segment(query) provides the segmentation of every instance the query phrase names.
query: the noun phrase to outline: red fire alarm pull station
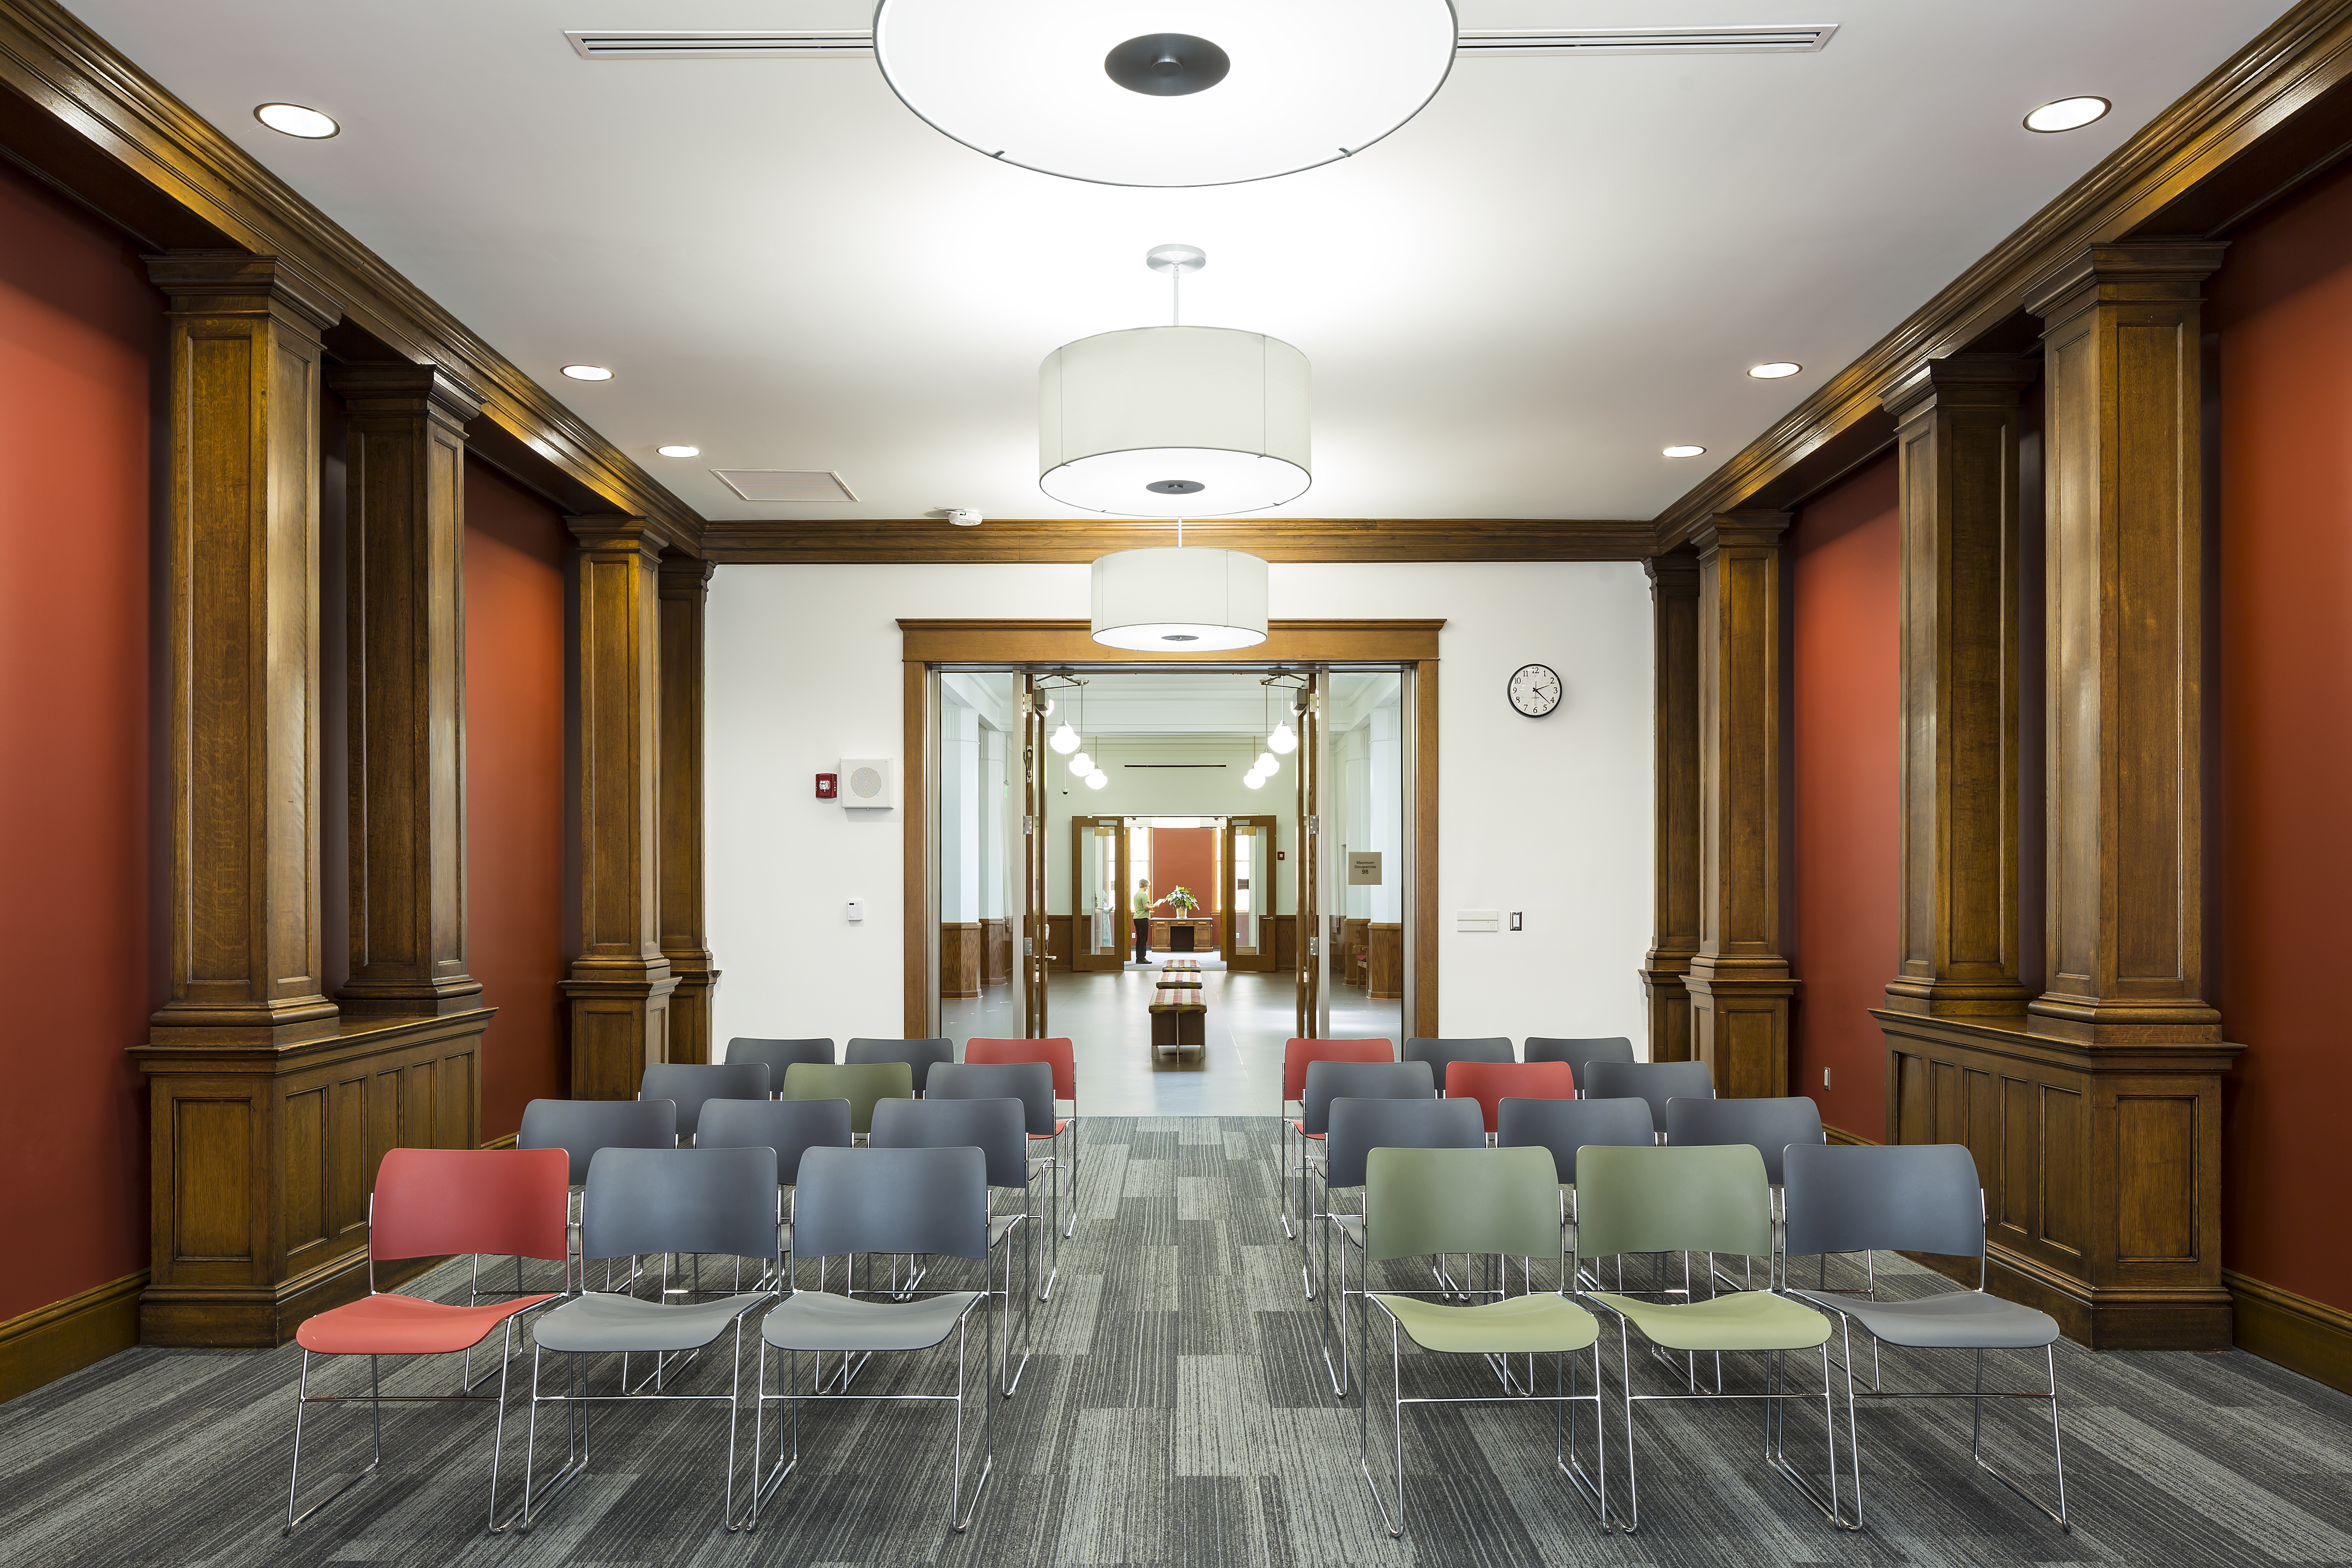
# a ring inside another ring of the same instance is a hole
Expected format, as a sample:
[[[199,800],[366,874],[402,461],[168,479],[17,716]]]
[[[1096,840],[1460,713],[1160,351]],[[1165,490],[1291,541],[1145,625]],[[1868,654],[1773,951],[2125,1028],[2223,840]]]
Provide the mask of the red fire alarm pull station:
[[[838,774],[831,773],[820,773],[815,775],[815,798],[827,801],[838,799]]]
[[[1286,860],[1286,851],[1281,850],[1277,850],[1277,860],[1282,861]]]

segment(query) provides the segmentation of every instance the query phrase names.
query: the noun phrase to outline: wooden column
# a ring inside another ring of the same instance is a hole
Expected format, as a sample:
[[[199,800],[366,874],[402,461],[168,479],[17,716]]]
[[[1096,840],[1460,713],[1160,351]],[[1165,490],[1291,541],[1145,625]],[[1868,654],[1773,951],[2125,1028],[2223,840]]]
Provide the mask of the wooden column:
[[[1699,586],[1697,607],[1698,947],[1684,981],[1691,998],[1693,1053],[1711,1067],[1717,1093],[1728,1097],[1780,1097],[1789,1094],[1789,1009],[1796,985],[1780,946],[1780,885],[1782,848],[1780,813],[1780,557],[1789,515],[1783,512],[1743,511],[1712,517],[1696,533]]]
[[[436,366],[365,364],[339,367],[328,379],[346,405],[351,972],[338,995],[346,1015],[437,1016],[475,1009],[483,986],[467,973],[466,934],[464,642],[463,597],[465,425],[480,413],[480,395]]]
[[[708,585],[716,563],[692,557],[671,555],[662,558],[658,574],[660,633],[659,793],[660,947],[677,983],[670,1003],[668,1061],[711,1062],[719,1049],[712,1037],[712,997],[719,975],[708,944],[704,889],[704,637]]]
[[[1691,998],[1685,980],[1699,943],[1698,613],[1700,568],[1695,552],[1681,552],[1644,561],[1654,596],[1654,659],[1655,931],[1641,973],[1647,1004],[1649,1059],[1655,1061],[1693,1059]]]
[[[2019,442],[2021,391],[2039,373],[2034,361],[1989,354],[1953,357],[1925,363],[1881,394],[1898,423],[1903,537],[1901,677],[1902,817],[1899,969],[1885,989],[1889,1010],[1939,1016],[2021,1016],[2030,997],[2019,964]]]
[[[677,981],[661,949],[659,925],[658,728],[659,545],[641,517],[594,515],[566,519],[579,542],[578,574],[580,757],[579,798],[582,949],[562,988],[571,1001],[572,1090],[574,1099],[624,1099],[635,1096],[646,1065],[667,1060],[667,1015]]]

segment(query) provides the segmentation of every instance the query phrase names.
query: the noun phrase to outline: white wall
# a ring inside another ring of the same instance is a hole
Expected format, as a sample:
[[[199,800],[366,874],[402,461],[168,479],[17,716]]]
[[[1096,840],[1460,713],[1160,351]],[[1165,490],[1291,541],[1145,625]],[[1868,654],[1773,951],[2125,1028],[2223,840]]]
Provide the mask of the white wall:
[[[1637,563],[1274,564],[1272,610],[1281,617],[1446,617],[1440,646],[1440,1026],[1446,1035],[1623,1035],[1641,1040],[1643,1013],[1636,973],[1652,925],[1652,638],[1647,585]],[[1085,565],[727,566],[713,579],[709,613],[707,694],[708,891],[712,950],[724,974],[717,994],[716,1036],[898,1035],[901,1025],[900,813],[853,810],[812,799],[812,776],[846,756],[897,756],[901,749],[899,616],[1069,617],[1087,613]],[[1532,660],[1558,668],[1567,690],[1561,709],[1543,721],[1516,715],[1504,696],[1510,672]],[[1458,934],[1454,912],[1464,908],[1525,911],[1521,933]],[[845,924],[842,905],[866,900],[864,924]]]

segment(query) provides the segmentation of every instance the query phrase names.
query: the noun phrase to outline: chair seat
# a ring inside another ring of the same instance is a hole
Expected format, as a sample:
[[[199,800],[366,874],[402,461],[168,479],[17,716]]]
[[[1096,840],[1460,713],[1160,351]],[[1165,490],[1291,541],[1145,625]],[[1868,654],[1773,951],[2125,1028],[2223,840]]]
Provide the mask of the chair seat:
[[[1790,1293],[1832,1310],[1843,1311],[1885,1343],[1915,1348],[2040,1348],[2053,1342],[2061,1331],[2053,1318],[2034,1309],[1973,1290],[1948,1291],[1916,1300],[1877,1301],[1797,1289]]]
[[[1593,1344],[1600,1326],[1593,1315],[1559,1295],[1541,1291],[1475,1306],[1448,1306],[1414,1297],[1374,1292],[1370,1297],[1390,1311],[1414,1343],[1429,1351],[1455,1353],[1546,1353],[1580,1351]]]
[[[1302,1120],[1295,1119],[1291,1121],[1293,1129],[1305,1138],[1321,1141],[1326,1139],[1327,1133],[1308,1132],[1304,1128]]]
[[[462,1352],[478,1344],[509,1319],[555,1297],[551,1292],[474,1306],[455,1306],[389,1292],[371,1295],[306,1320],[298,1329],[296,1340],[306,1350],[329,1354],[432,1354]]]
[[[782,1350],[816,1352],[915,1351],[937,1345],[955,1331],[958,1321],[983,1294],[961,1290],[904,1302],[859,1300],[832,1293],[803,1290],[782,1300],[764,1319],[761,1331],[765,1342]]]
[[[1057,1118],[1053,1131],[1049,1133],[1040,1133],[1033,1132],[1027,1135],[1034,1140],[1050,1140],[1060,1135],[1068,1124],[1068,1118]]]
[[[1652,1342],[1664,1349],[1696,1352],[1782,1351],[1814,1348],[1824,1342],[1832,1331],[1831,1320],[1798,1303],[1764,1290],[1745,1290],[1689,1303],[1656,1303],[1605,1292],[1594,1292],[1591,1298],[1622,1313]]]
[[[708,1301],[675,1304],[651,1301],[615,1292],[590,1292],[541,1318],[534,1327],[534,1339],[542,1349],[562,1352],[593,1352],[687,1351],[709,1345],[739,1316],[771,1298],[769,1292],[746,1292]]]

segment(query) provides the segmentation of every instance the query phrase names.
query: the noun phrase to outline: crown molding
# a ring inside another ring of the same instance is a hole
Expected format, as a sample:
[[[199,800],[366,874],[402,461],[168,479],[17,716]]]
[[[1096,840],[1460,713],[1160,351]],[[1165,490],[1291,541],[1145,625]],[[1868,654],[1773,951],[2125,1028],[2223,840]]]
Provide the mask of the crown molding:
[[[703,553],[723,563],[1074,563],[1121,550],[1175,543],[1173,522],[1081,518],[994,520],[965,529],[935,519],[708,521],[702,534]],[[1220,519],[1184,523],[1186,544],[1242,550],[1273,562],[1468,562],[1641,560],[1652,552],[1653,525],[1643,521],[1462,519]]]
[[[2352,150],[2352,0],[2305,0],[2044,207],[1895,329],[1661,514],[1653,549],[1664,552],[1685,542],[1714,514],[1757,506],[1787,506],[1893,440],[1894,424],[1879,401],[1879,392],[1927,361],[1985,346],[1990,336],[2016,350],[2033,343],[2034,333],[2015,331],[2027,289],[2089,246],[2163,235],[2212,237]]]
[[[670,547],[697,553],[702,523],[697,513],[412,282],[51,0],[0,0],[0,148],[16,163],[155,250],[238,251],[276,258],[281,269],[343,306],[346,319],[379,349],[416,363],[439,365],[485,394],[484,416],[499,431],[499,467],[551,469],[524,481],[562,495],[573,510],[611,510],[647,518]]]

